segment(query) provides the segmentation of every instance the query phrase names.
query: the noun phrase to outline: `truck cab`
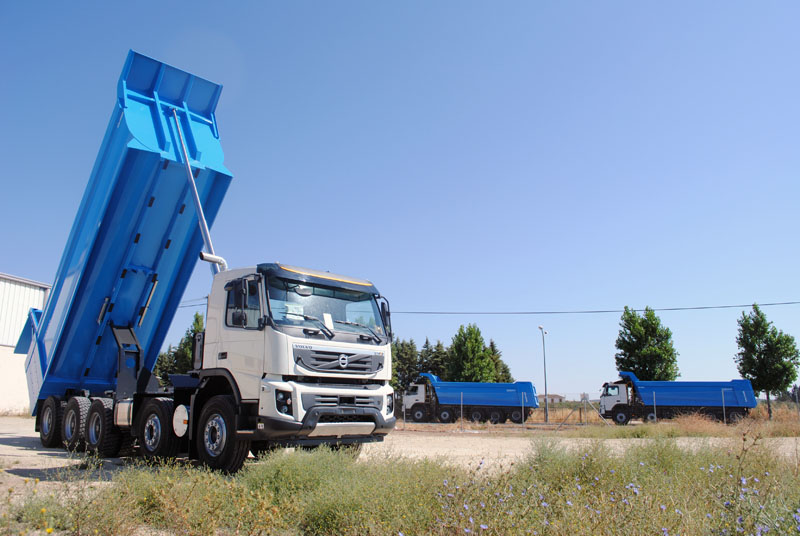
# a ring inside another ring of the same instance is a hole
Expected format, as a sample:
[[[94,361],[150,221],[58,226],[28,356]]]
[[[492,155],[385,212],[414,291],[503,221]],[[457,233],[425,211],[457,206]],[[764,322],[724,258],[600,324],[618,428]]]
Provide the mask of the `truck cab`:
[[[271,262],[248,268],[228,270],[216,274],[208,300],[207,326],[195,368],[200,381],[228,383],[241,408],[237,433],[246,435],[259,446],[280,445],[351,444],[381,440],[394,426],[393,391],[389,384],[391,377],[391,335],[388,303],[370,281]],[[204,423],[200,421],[198,433],[203,433]]]
[[[624,380],[611,383],[604,383],[600,399],[600,410],[603,416],[607,418],[612,418],[621,424],[626,424],[630,418],[630,414],[627,410],[629,404],[629,400],[628,384]]]
[[[404,412],[409,411],[411,419],[417,422],[423,422],[429,418],[427,406],[430,404],[430,397],[425,383],[411,383],[404,394],[402,402]]]

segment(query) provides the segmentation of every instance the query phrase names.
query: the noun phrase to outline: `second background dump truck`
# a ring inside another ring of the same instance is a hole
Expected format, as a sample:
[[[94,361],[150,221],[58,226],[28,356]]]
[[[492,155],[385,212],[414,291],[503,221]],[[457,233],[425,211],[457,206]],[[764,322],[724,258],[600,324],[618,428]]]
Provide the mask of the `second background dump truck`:
[[[438,376],[428,373],[423,373],[419,382],[411,384],[403,397],[403,408],[414,422],[427,422],[435,419],[444,423],[451,422],[460,417],[476,422],[502,423],[509,419],[516,423],[523,423],[534,409],[539,407],[535,389],[531,382],[500,383],[461,382],[444,382]]]
[[[702,413],[721,420],[736,422],[746,415],[757,403],[750,381],[742,379],[727,381],[643,381],[638,379],[634,373],[622,371],[618,381],[604,384],[600,400],[600,409],[602,417],[613,420],[617,425],[625,425],[632,419],[642,419],[649,422],[654,422],[660,419],[688,413]]]
[[[247,454],[281,446],[352,445],[381,440],[394,426],[389,305],[370,281],[276,263],[263,263],[231,270],[213,250],[208,228],[215,218],[233,176],[224,165],[215,114],[221,86],[131,51],[118,83],[116,104],[43,311],[33,310],[15,351],[28,354],[25,365],[32,411],[43,446],[88,449],[107,457],[136,448],[146,457],[167,458],[182,453],[223,471],[239,470]],[[170,375],[172,386],[165,390],[151,373],[198,256],[212,263],[213,280],[207,299],[206,330],[194,340],[194,369],[185,375]]]

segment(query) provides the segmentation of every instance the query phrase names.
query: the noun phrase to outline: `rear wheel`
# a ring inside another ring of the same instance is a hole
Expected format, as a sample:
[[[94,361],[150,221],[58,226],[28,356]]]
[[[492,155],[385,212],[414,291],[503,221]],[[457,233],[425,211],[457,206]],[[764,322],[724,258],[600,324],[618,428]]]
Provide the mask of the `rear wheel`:
[[[427,409],[422,405],[418,404],[411,407],[411,417],[414,422],[424,422],[428,420],[428,414]]]
[[[439,409],[438,414],[439,421],[443,423],[449,423],[453,422],[454,418],[454,414],[451,408],[445,407]]]
[[[505,419],[505,415],[501,410],[497,409],[492,409],[488,414],[488,419],[491,423],[495,424],[503,422]]]
[[[744,417],[744,413],[740,411],[736,410],[734,410],[729,412],[728,417],[728,422],[732,424],[735,424],[740,422]]]
[[[62,442],[61,436],[61,432],[64,409],[65,404],[62,403],[60,399],[50,395],[44,402],[41,407],[40,420],[39,424],[40,440],[44,447],[51,448],[61,446]]]
[[[115,426],[113,418],[113,400],[106,398],[98,398],[91,403],[86,422],[85,437],[87,450],[94,452],[103,457],[115,457],[119,452],[122,440],[121,431]]]
[[[161,398],[154,398],[148,401],[138,422],[137,436],[142,454],[148,458],[170,458],[175,456],[178,450],[179,442],[173,430],[172,419],[174,403],[171,399]]]
[[[241,468],[250,449],[250,442],[236,438],[235,417],[235,405],[233,397],[229,395],[218,395],[210,399],[202,409],[198,425],[198,453],[201,460],[209,467],[231,474]]]
[[[90,399],[86,397],[73,397],[67,403],[64,412],[61,429],[61,433],[63,444],[67,450],[74,451],[79,451],[83,450],[85,446],[84,439],[84,427],[91,403]]]
[[[472,422],[481,422],[485,421],[483,410],[479,408],[472,408],[469,413],[469,417]]]
[[[521,424],[523,421],[523,414],[521,409],[515,409],[511,411],[509,416],[510,420],[514,423]]]
[[[656,423],[657,421],[657,416],[655,412],[651,411],[646,414],[646,422],[651,423]]]

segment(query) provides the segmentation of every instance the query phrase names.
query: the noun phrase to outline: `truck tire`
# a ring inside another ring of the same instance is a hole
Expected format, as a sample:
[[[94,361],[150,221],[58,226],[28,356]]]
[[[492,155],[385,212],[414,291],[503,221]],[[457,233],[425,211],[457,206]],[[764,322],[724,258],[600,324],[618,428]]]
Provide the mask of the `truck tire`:
[[[657,414],[653,411],[651,411],[646,414],[645,419],[647,423],[657,423]]]
[[[443,407],[439,409],[437,416],[440,422],[445,423],[450,423],[454,421],[455,415],[452,409],[448,407]]]
[[[493,409],[488,412],[488,421],[494,424],[503,423],[506,418],[502,410],[497,409]]]
[[[172,422],[174,403],[171,399],[163,398],[153,398],[146,403],[141,415],[138,419],[136,433],[142,455],[151,459],[166,459],[174,457],[177,453],[179,441],[173,430]]]
[[[199,457],[204,464],[213,469],[228,473],[236,472],[241,468],[250,449],[250,442],[236,438],[235,416],[236,412],[234,398],[229,395],[218,395],[211,398],[202,409],[198,424],[197,436],[198,444],[197,448]]]
[[[106,398],[97,398],[92,401],[86,420],[84,436],[87,450],[103,457],[115,457],[119,452],[122,440],[121,432],[114,423],[113,408],[113,400]]]
[[[468,413],[470,421],[476,423],[481,422],[485,422],[486,419],[483,410],[480,408],[471,408]]]
[[[418,404],[414,404],[411,409],[411,417],[414,422],[426,422],[428,419],[428,413],[427,409],[424,405]]]
[[[523,422],[523,414],[521,409],[512,409],[509,415],[510,420],[514,423],[518,424],[522,424]]]
[[[740,422],[744,417],[744,413],[738,410],[731,410],[728,414],[728,424],[736,424]]]
[[[45,447],[50,448],[57,447],[62,445],[61,431],[64,409],[65,404],[59,399],[53,396],[49,396],[44,402],[41,407],[39,427],[40,437],[41,444]]]
[[[84,436],[84,429],[86,420],[91,403],[90,399],[86,397],[73,397],[67,402],[62,420],[61,433],[63,444],[66,449],[70,451],[81,451],[85,449]]]
[[[615,423],[618,425],[627,425],[631,418],[630,412],[626,409],[615,409],[613,413]]]

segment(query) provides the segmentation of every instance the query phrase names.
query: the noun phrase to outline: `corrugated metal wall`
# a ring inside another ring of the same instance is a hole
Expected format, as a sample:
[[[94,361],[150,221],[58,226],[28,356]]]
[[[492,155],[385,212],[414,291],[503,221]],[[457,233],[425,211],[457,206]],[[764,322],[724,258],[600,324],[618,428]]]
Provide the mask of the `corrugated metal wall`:
[[[42,309],[49,287],[44,285],[0,274],[0,346],[15,346],[26,321],[29,309],[34,308]]]

